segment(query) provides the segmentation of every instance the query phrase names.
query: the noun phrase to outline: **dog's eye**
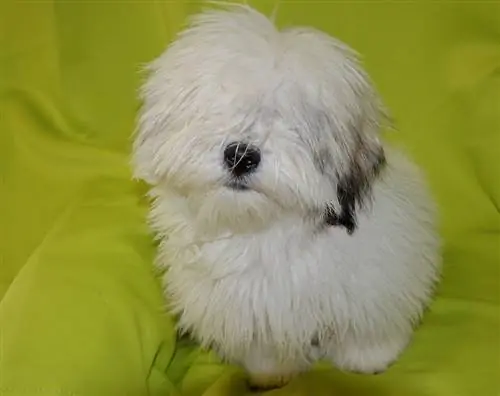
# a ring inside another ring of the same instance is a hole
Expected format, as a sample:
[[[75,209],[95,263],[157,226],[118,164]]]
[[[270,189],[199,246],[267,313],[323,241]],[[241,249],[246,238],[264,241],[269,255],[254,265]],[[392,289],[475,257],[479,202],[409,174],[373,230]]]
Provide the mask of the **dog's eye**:
[[[311,340],[311,346],[318,347],[319,347],[319,339],[318,335],[314,335]]]

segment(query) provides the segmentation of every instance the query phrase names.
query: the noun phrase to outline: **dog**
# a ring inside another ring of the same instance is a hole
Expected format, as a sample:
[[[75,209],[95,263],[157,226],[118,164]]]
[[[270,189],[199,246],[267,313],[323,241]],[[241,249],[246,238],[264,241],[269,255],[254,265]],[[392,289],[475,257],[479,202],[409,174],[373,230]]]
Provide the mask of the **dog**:
[[[382,142],[382,131],[390,125],[387,111],[354,50],[336,39],[314,28],[296,27],[279,30],[271,19],[244,4],[205,10],[195,16],[161,56],[147,65],[147,77],[141,89],[142,106],[133,145],[133,176],[150,184],[150,224],[159,241],[156,265],[163,270],[164,294],[181,333],[189,333],[204,348],[211,348],[226,362],[243,366],[253,387],[266,388],[282,386],[320,360],[330,362],[341,370],[371,374],[385,371],[406,348],[434,294],[441,267],[437,209],[422,173],[404,152]]]

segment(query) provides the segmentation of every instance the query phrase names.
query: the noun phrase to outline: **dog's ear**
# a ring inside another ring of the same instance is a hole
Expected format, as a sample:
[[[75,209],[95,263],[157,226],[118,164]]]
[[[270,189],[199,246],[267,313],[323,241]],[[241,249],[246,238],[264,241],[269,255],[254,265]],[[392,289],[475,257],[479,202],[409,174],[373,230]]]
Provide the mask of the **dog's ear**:
[[[141,105],[138,115],[136,131],[133,137],[132,157],[133,177],[153,185],[158,184],[165,172],[165,160],[173,154],[167,150],[166,142],[167,138],[173,140],[174,132],[183,129],[179,126],[185,125],[184,120],[178,116],[185,114],[181,111],[187,108],[193,94],[194,90],[185,88],[175,80],[179,79],[175,73],[178,73],[175,62],[172,61],[168,51],[146,66],[143,71],[145,79],[140,89],[139,94]]]
[[[387,125],[388,118],[382,106],[374,96],[369,95],[364,107],[361,107],[358,116],[353,118],[354,122],[351,124],[349,134],[352,139],[347,149],[349,153],[348,165],[343,173],[338,175],[338,179],[336,191],[338,203],[336,212],[331,205],[326,211],[325,217],[328,224],[342,226],[351,234],[356,230],[356,212],[370,197],[372,184],[386,163],[386,159],[383,147],[379,137],[382,128]]]
[[[159,153],[161,144],[160,137],[161,126],[155,125],[154,121],[147,119],[148,115],[143,112],[140,116],[135,134],[133,138],[132,153],[132,167],[134,179],[142,180],[151,185],[156,185],[161,177],[160,173],[159,162],[160,157]]]
[[[159,82],[159,74],[157,66],[159,59],[145,66],[143,72],[144,81],[139,90],[139,98],[141,103],[136,122],[136,129],[133,136],[132,149],[132,164],[133,176],[135,179],[142,180],[149,184],[153,185],[157,184],[160,178],[160,154],[162,142],[162,133],[166,128],[169,116],[168,112],[169,106],[168,102],[164,107],[163,112],[159,112],[160,101]],[[158,83],[158,87],[154,85]]]
[[[344,227],[345,227],[348,233],[352,234],[356,228],[356,212],[370,196],[372,183],[379,173],[385,163],[385,156],[382,146],[375,151],[372,151],[364,146],[359,153],[353,158],[353,162],[350,170],[339,182],[337,189],[338,202],[340,207],[340,214],[335,214],[335,218],[331,220]]]

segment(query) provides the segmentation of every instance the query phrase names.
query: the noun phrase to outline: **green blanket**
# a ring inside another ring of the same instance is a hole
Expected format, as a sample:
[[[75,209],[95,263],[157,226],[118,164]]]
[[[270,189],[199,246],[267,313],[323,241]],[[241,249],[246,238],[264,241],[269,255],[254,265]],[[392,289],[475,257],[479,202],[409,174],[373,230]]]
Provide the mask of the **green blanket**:
[[[211,354],[199,351],[189,340],[176,340],[172,319],[165,315],[160,288],[151,268],[154,246],[145,223],[144,189],[130,182],[128,159],[142,65],[157,56],[181,26],[187,14],[199,10],[200,5],[191,1],[0,0],[0,396],[245,395],[245,376],[236,368],[224,366]],[[300,24],[317,26],[347,42],[364,55],[366,65],[392,113],[399,131],[391,138],[406,145],[428,176],[441,208],[445,267],[440,293],[407,351],[392,369],[380,376],[357,376],[321,366],[270,395],[497,396],[500,391],[499,223],[500,187],[500,4],[484,2],[281,1],[277,19],[281,25]],[[274,1],[251,2],[268,14],[273,11]]]

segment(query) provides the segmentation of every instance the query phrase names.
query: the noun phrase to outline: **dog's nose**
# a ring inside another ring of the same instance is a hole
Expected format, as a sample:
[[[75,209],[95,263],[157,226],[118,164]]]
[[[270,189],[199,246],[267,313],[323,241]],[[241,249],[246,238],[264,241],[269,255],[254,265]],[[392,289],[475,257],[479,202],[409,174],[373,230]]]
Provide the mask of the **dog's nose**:
[[[234,142],[227,146],[224,151],[224,163],[232,173],[234,175],[238,177],[243,176],[252,172],[257,168],[261,160],[260,150],[257,147],[243,143]]]

